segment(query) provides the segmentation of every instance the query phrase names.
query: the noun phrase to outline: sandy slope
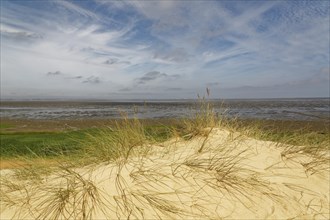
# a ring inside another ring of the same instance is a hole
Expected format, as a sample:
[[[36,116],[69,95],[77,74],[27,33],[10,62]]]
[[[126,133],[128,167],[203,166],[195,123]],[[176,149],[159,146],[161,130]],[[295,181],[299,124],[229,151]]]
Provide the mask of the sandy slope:
[[[312,161],[311,157],[298,153],[290,156],[283,153],[284,147],[272,142],[261,141],[234,134],[224,130],[214,129],[207,141],[202,137],[188,141],[178,140],[172,140],[161,145],[152,147],[152,152],[145,156],[138,154],[125,161],[120,161],[116,164],[104,164],[76,169],[63,169],[39,181],[24,180],[15,180],[12,171],[2,169],[2,179],[6,179],[7,183],[1,185],[1,219],[43,218],[78,219],[88,218],[99,219],[220,219],[286,219],[290,218],[303,219],[330,219],[330,189],[329,164],[323,164],[316,171],[305,165]],[[202,152],[197,152],[205,142]],[[8,184],[8,180],[14,180],[14,184]]]

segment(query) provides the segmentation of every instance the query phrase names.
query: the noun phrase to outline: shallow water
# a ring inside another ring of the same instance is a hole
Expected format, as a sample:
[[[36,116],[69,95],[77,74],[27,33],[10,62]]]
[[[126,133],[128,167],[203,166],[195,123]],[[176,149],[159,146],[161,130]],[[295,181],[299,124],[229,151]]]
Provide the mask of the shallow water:
[[[2,101],[0,105],[0,118],[23,119],[79,119],[90,118],[94,119],[111,118],[120,118],[123,114],[129,117],[148,118],[173,118],[188,117],[194,114],[196,110],[196,101],[192,100],[158,100],[140,101],[135,101],[38,101],[20,102],[6,101]],[[214,107],[215,112],[220,115],[231,117],[280,120],[330,120],[330,98],[310,98],[308,99],[261,99],[239,100],[212,100],[211,103]]]

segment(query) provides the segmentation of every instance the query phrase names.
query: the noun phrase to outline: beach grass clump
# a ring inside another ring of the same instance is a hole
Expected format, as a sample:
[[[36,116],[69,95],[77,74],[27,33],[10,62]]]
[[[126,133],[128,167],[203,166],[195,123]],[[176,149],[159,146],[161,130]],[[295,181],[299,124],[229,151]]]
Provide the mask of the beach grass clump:
[[[241,150],[228,148],[228,146],[218,146],[213,149],[205,149],[204,155],[202,154],[195,154],[187,158],[181,165],[187,167],[185,176],[189,176],[195,179],[202,179],[206,186],[226,197],[237,199],[243,206],[255,205],[255,201],[253,200],[253,196],[258,194],[271,195],[272,188],[267,181],[263,180],[259,177],[259,173],[251,169],[242,166],[249,157],[249,149],[245,149]],[[211,155],[206,157],[205,155]]]
[[[299,162],[304,168],[307,175],[312,175],[316,173],[320,173],[324,171],[330,172],[330,148],[329,144],[330,142],[324,141],[325,142],[321,142],[313,144],[297,146],[295,145],[285,145],[283,151],[281,155],[283,158],[293,160]],[[305,155],[309,159],[302,159],[300,158]]]
[[[217,125],[218,125],[219,120],[214,110],[212,103],[208,100],[210,95],[210,91],[207,87],[207,94],[202,97],[201,98],[198,94],[198,99],[194,109],[193,110],[193,116],[184,120],[183,121],[183,126],[181,129],[183,130],[178,133],[183,133],[183,137],[186,139],[190,139],[196,136],[208,136],[208,135],[210,131],[206,128],[213,128]]]
[[[38,183],[42,182],[45,177],[51,174],[51,173],[53,169],[49,166],[39,161],[38,163],[33,162],[33,160],[24,160],[26,161],[23,166],[14,169],[14,177],[18,180],[25,181],[29,181],[34,183]]]
[[[25,175],[23,180],[16,172],[10,179],[1,177],[1,187],[0,193],[1,197],[2,211],[7,208],[18,207],[17,211],[15,214],[14,219],[24,219],[28,216],[32,216],[36,219],[93,219],[95,212],[104,212],[106,206],[105,201],[101,195],[101,191],[93,181],[89,175],[85,176],[64,164],[58,166],[56,171],[52,175],[40,174],[39,177],[45,177],[36,181],[33,179],[34,175],[28,177],[27,179]]]
[[[65,166],[59,166],[60,170],[56,175],[55,181],[56,185],[45,186],[42,191],[41,195],[36,199],[38,204],[30,211],[38,213],[37,219],[92,219],[96,211],[100,211],[103,212],[105,205],[101,195],[100,190],[91,179],[91,177],[86,177],[74,170]]]
[[[282,129],[284,130],[265,129],[264,125],[260,122],[255,122],[248,125],[243,125],[238,120],[235,124],[234,122],[235,130],[244,135],[260,140],[272,141],[272,142],[276,143],[276,146],[282,149],[281,157],[286,160],[289,160],[299,162],[305,169],[306,174],[311,175],[325,171],[330,172],[330,135],[330,131],[326,130],[322,132],[310,131],[303,127],[295,130],[291,129],[292,130]],[[270,128],[273,125],[269,124]]]
[[[152,136],[147,133],[145,128],[141,121],[135,118],[129,120],[126,116],[122,119],[117,121],[113,127],[109,127],[104,129],[100,129],[97,134],[88,134],[88,139],[82,143],[83,147],[83,155],[85,159],[91,159],[97,162],[112,162],[117,161],[122,159],[127,160],[131,154],[135,155],[139,154],[147,154],[150,144],[154,142]]]

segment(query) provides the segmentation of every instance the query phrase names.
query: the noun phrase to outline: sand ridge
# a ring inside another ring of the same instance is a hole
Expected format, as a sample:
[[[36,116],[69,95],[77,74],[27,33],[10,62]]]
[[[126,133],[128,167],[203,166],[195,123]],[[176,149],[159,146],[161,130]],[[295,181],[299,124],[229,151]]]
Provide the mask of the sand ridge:
[[[196,137],[190,140],[174,139],[161,144],[152,146],[152,150],[147,154],[140,154],[134,151],[129,158],[119,158],[116,162],[105,164],[92,165],[79,168],[69,168],[63,167],[58,171],[44,177],[37,183],[30,180],[15,180],[14,172],[6,170],[1,170],[2,179],[7,179],[7,184],[1,184],[1,219],[125,219],[263,219],[329,219],[330,207],[330,180],[328,167],[313,172],[304,166],[314,160],[309,155],[297,154],[287,157],[283,153],[286,147],[273,142],[256,140],[240,134],[214,128],[209,137]],[[8,184],[9,180],[14,180],[15,184]],[[203,150],[199,151],[204,143]]]

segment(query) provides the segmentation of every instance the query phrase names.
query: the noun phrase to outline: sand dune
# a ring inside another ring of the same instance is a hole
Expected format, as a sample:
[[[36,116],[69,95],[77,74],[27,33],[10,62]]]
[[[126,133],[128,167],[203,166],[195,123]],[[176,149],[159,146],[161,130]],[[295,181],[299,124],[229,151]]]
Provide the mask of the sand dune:
[[[329,219],[330,214],[330,190],[329,163],[314,163],[316,159],[309,155],[297,152],[289,154],[287,150],[290,146],[281,145],[277,143],[252,139],[239,134],[220,129],[213,129],[209,137],[196,137],[190,140],[174,139],[158,145],[149,146],[152,150],[147,153],[132,151],[129,158],[119,158],[116,162],[105,164],[91,165],[80,168],[71,168],[64,166],[48,175],[43,176],[39,179],[19,179],[13,170],[1,170],[1,219],[151,219]]]

